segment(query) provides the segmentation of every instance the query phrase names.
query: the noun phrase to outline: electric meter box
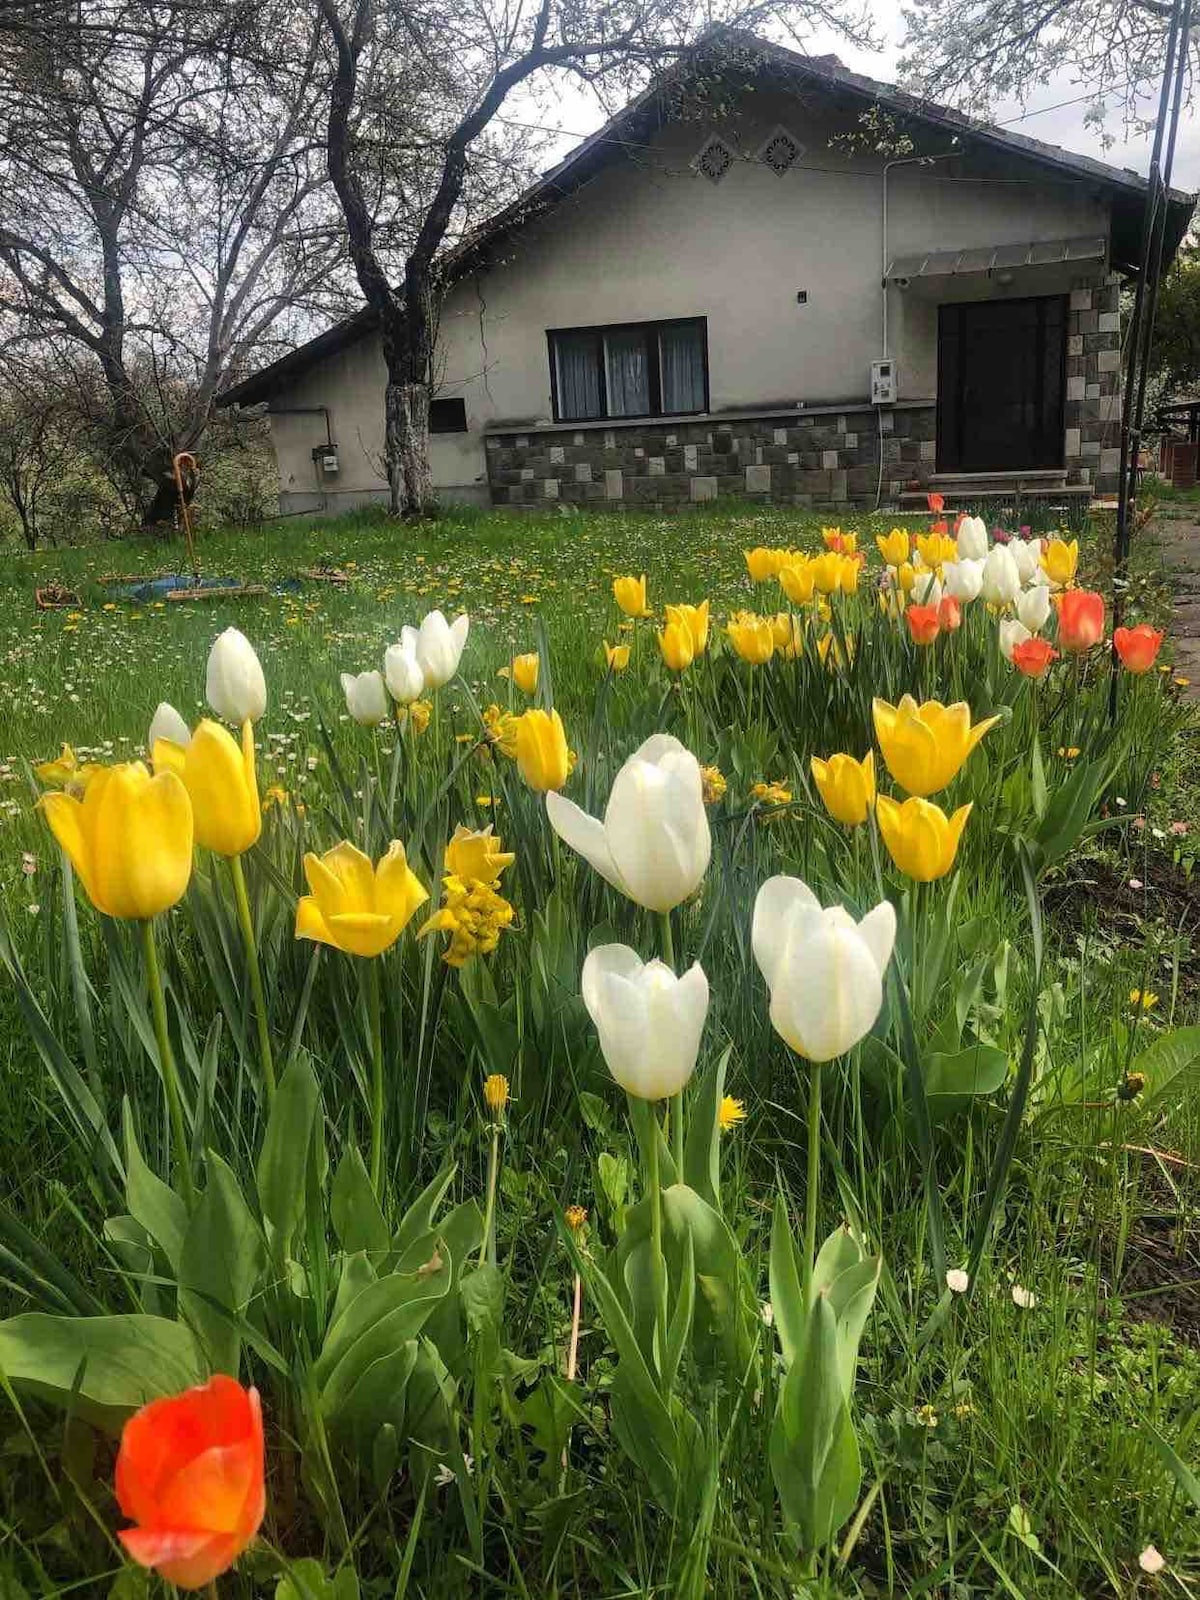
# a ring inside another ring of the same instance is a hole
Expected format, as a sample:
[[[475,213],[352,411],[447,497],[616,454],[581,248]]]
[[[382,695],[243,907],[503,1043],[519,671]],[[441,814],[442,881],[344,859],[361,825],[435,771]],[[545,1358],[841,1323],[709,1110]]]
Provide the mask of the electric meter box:
[[[313,457],[323,475],[328,476],[336,476],[339,471],[339,461],[336,449],[328,446],[318,446],[313,449]]]
[[[871,404],[882,405],[895,403],[897,395],[897,371],[895,362],[890,359],[882,359],[871,362]]]

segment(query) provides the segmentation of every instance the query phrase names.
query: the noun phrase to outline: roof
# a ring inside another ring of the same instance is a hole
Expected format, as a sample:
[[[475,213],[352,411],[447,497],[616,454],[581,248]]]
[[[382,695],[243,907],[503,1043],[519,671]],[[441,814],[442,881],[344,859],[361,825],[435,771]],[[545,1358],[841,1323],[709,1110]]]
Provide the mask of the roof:
[[[639,145],[671,119],[664,88],[692,71],[700,54],[718,48],[724,53],[741,50],[782,73],[792,84],[806,84],[863,106],[880,105],[899,116],[974,146],[1021,159],[1059,175],[1068,173],[1107,191],[1112,202],[1111,259],[1115,267],[1136,268],[1139,259],[1148,179],[1129,168],[1118,168],[1013,131],[996,127],[846,68],[836,56],[811,57],[746,33],[724,30],[649,84],[645,90],[508,205],[462,239],[442,257],[442,268],[450,282],[486,261],[490,252],[528,223],[573,193],[603,168],[621,157],[624,145]],[[365,307],[216,397],[218,406],[258,404],[323,358],[355,343],[377,325],[377,316]],[[1169,189],[1163,266],[1171,260],[1185,232],[1196,204],[1196,196]]]

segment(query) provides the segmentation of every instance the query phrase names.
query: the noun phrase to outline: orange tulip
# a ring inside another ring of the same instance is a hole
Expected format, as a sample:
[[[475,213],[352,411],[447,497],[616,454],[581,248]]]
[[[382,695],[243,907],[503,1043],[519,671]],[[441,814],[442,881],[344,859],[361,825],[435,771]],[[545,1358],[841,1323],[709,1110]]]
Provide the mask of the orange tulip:
[[[960,627],[962,619],[961,604],[955,596],[945,594],[938,605],[938,618],[939,624],[943,631],[955,631]]]
[[[1144,623],[1132,628],[1120,627],[1114,630],[1113,643],[1121,662],[1130,673],[1139,674],[1147,672],[1154,664],[1164,637],[1163,633]]]
[[[927,502],[928,508],[931,513],[941,513],[944,509],[944,497],[939,493],[931,492],[927,494]]]
[[[1033,636],[1014,645],[1011,657],[1012,664],[1024,675],[1031,678],[1038,679],[1044,675],[1052,661],[1058,658],[1058,652],[1045,640],[1038,636]]]
[[[933,605],[911,605],[904,613],[914,643],[920,646],[929,646],[937,639],[940,629],[938,607]]]
[[[136,1524],[117,1534],[127,1552],[140,1566],[156,1569],[165,1580],[189,1591],[203,1588],[228,1569],[256,1535],[265,1511],[264,1440],[260,1399],[254,1387],[247,1390],[232,1378],[218,1373],[205,1384],[146,1404],[125,1423],[116,1466],[116,1495],[122,1512]]]
[[[1065,591],[1059,605],[1058,637],[1063,650],[1073,653],[1084,653],[1102,639],[1104,630],[1104,599],[1099,593],[1080,589]]]

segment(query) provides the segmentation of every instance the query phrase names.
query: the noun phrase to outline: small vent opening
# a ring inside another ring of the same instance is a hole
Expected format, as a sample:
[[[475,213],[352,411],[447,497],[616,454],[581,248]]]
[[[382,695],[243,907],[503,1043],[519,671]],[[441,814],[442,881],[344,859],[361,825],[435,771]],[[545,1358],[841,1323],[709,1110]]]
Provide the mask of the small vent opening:
[[[735,151],[719,136],[714,135],[708,139],[695,159],[694,166],[697,171],[715,184],[721,181],[735,161]]]
[[[804,153],[804,147],[788,130],[778,126],[761,147],[757,158],[778,175],[782,176],[792,168]]]

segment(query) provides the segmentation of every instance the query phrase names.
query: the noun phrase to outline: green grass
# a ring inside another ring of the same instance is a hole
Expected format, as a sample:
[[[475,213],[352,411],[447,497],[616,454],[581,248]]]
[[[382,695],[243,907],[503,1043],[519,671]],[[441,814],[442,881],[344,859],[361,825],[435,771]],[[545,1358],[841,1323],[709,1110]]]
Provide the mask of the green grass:
[[[509,698],[496,668],[543,639],[553,692],[598,808],[616,765],[656,726],[667,725],[730,779],[704,895],[676,916],[681,957],[702,957],[713,992],[704,1065],[730,1046],[727,1086],[749,1114],[722,1142],[724,1209],[762,1300],[775,1177],[803,1194],[806,1069],[773,1034],[747,940],[753,892],[772,871],[792,872],[861,906],[877,898],[868,853],[828,822],[807,785],[808,756],[866,749],[868,696],[919,685],[1007,714],[953,791],[973,800],[942,978],[917,1013],[923,1051],[973,962],[985,968],[972,1025],[1016,1064],[1031,1004],[1040,1011],[1032,1092],[978,1291],[930,1322],[938,1302],[921,1159],[893,1060],[872,1048],[829,1069],[821,1193],[823,1233],[849,1213],[882,1251],[886,1273],[864,1339],[854,1408],[871,1504],[844,1563],[829,1557],[812,1578],[779,1523],[753,1396],[727,1428],[704,1590],[714,1595],[897,1594],[1066,1596],[1155,1592],[1136,1560],[1150,1542],[1169,1558],[1171,1593],[1200,1579],[1196,1513],[1163,1466],[1148,1428],[1200,1467],[1200,1249],[1197,1242],[1198,1064],[1153,1106],[1116,1090],[1156,1038],[1200,1021],[1199,911],[1189,844],[1199,823],[1195,724],[1156,677],[1122,705],[1123,762],[1104,803],[1121,821],[1078,846],[1044,878],[1047,960],[1035,995],[1029,913],[1004,833],[1027,802],[1031,700],[990,647],[981,612],[933,662],[888,646],[864,601],[857,624],[863,644],[843,685],[804,670],[759,677],[709,654],[673,693],[644,633],[628,673],[606,685],[595,652],[620,622],[608,594],[613,574],[646,571],[652,604],[710,597],[717,620],[739,605],[775,607],[748,583],[740,551],[751,544],[816,545],[820,519],[726,506],[681,518],[458,515],[415,529],[372,516],[204,536],[203,570],[268,585],[265,598],[151,605],[110,597],[105,574],[179,570],[179,547],[110,545],[3,558],[0,588],[0,897],[33,987],[78,1061],[56,851],[33,807],[27,766],[68,744],[100,760],[136,755],[160,698],[198,718],[209,642],[233,622],[262,656],[272,700],[258,732],[261,778],[288,791],[250,862],[278,1038],[285,1036],[309,966],[275,882],[299,886],[298,852],[355,831],[380,848],[382,819],[363,802],[378,776],[399,785],[394,815],[427,883],[454,822],[491,819],[519,856],[510,876],[519,919],[495,955],[456,976],[407,936],[387,970],[388,1114],[399,1137],[388,1198],[393,1217],[448,1156],[460,1162],[452,1198],[482,1195],[488,1149],[477,1089],[484,1070],[510,1070],[516,1095],[499,1192],[499,1253],[507,1287],[496,1351],[477,1333],[459,1382],[483,1530],[474,1549],[454,1490],[431,1490],[419,1528],[411,1468],[382,1494],[348,1468],[338,1483],[364,1596],[392,1596],[412,1532],[411,1596],[674,1595],[692,1528],[672,1525],[616,1444],[609,1423],[613,1348],[588,1302],[569,1474],[537,1452],[549,1374],[562,1368],[572,1277],[555,1218],[572,1200],[588,1205],[595,1248],[608,1245],[639,1188],[637,1151],[575,992],[587,945],[618,936],[650,955],[656,927],[550,844],[538,803],[501,767],[468,754],[476,704]],[[107,1307],[137,1310],[147,1293],[101,1226],[115,1207],[72,1131],[5,983],[0,989],[0,1202]],[[116,1568],[110,1446],[82,1424],[29,1400],[8,1418],[7,1469],[0,1483],[0,1579],[31,1594],[106,1593]],[[462,687],[446,691],[440,729],[416,742],[413,772],[388,733],[369,735],[345,718],[337,673],[376,665],[401,627],[435,606],[473,617]],[[114,1130],[128,1094],[154,1170],[169,1173],[157,1081],[119,981],[137,968],[129,940],[105,941],[85,903],[79,922],[99,1025],[99,1075]],[[331,1161],[364,1129],[357,990],[344,960],[323,956],[303,1037],[323,1086]],[[951,1266],[966,1260],[1007,1103],[1005,1090],[937,1123],[933,1150]],[[200,910],[212,905],[211,937],[237,952],[222,873],[208,862],[166,942],[172,1000],[199,1053],[216,1011]],[[218,1041],[207,1138],[248,1184],[263,1128],[251,1047],[242,1052],[231,1012]],[[1109,746],[1101,672],[1045,700],[1042,747],[1051,793]],[[346,1552],[311,1494],[280,1469],[272,1484],[271,1541],[330,1570]],[[280,1429],[303,1430],[305,1407],[268,1363],[246,1360]],[[1139,554],[1132,609],[1156,619],[1166,600],[1152,555]],[[766,820],[749,811],[757,779],[786,781],[796,803]],[[263,1556],[220,1581],[221,1594],[275,1592]],[[78,592],[79,608],[38,613],[32,591],[53,580]],[[7,1312],[39,1303],[29,1280],[5,1257]],[[324,561],[348,572],[348,584],[274,587]],[[1103,580],[1106,529],[1084,535],[1084,572]],[[725,1396],[689,1372],[689,1401],[721,1411]],[[304,1370],[306,1322],[299,1312],[285,1364]],[[1130,1011],[1131,988],[1159,993],[1145,1017]],[[49,1495],[38,1452],[66,1466]],[[494,1059],[503,1029],[513,1030],[512,1067]],[[889,519],[854,521],[868,547]]]

